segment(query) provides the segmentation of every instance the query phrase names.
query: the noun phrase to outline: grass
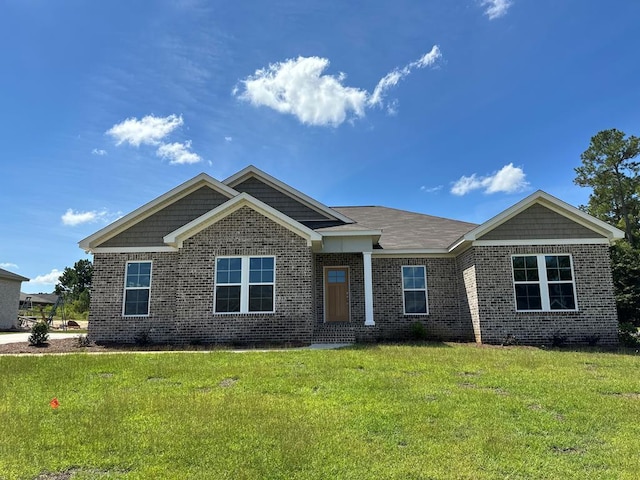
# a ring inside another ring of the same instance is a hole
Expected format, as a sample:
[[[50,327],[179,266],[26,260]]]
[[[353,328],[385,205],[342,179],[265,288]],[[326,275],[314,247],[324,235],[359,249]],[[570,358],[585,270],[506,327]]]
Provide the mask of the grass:
[[[542,350],[529,348],[479,348],[467,345],[434,344],[417,346],[373,346],[333,351],[231,352],[0,357],[0,479],[34,479],[38,474],[67,472],[74,479],[216,478],[223,479],[498,479],[563,478],[636,479],[640,468],[640,456],[636,453],[640,436],[640,356],[611,353]],[[61,406],[53,411],[48,402],[56,396]]]

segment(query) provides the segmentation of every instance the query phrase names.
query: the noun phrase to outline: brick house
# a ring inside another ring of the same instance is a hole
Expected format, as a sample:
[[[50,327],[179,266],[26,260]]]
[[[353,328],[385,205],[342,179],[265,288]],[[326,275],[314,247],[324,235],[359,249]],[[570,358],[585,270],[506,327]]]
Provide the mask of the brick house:
[[[202,173],[81,241],[79,246],[94,255],[94,265],[89,332],[94,341],[132,342],[143,337],[159,342],[333,342],[407,338],[418,321],[432,339],[501,343],[509,339],[526,344],[545,344],[558,335],[570,342],[617,343],[617,318],[612,286],[608,245],[624,236],[622,232],[545,193],[538,191],[481,225],[382,207],[328,207],[251,165],[222,182]]]

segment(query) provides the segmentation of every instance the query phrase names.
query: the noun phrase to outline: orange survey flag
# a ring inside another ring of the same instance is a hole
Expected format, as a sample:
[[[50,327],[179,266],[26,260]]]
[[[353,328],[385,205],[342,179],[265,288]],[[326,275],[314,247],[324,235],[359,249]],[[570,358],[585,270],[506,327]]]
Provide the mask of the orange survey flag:
[[[50,405],[52,409],[56,409],[58,408],[60,404],[56,396],[50,401]]]

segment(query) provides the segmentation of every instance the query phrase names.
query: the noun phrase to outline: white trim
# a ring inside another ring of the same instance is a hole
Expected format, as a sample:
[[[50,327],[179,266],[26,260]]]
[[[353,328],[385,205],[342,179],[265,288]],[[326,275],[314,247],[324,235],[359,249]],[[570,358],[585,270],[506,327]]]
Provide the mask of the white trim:
[[[354,230],[332,231],[324,231],[320,229],[315,230],[324,237],[338,237],[371,236],[382,236],[382,230]]]
[[[310,208],[323,215],[348,223],[355,223],[353,220],[332,209],[292,187],[264,172],[253,165],[250,165],[224,180],[223,183],[230,187],[234,187],[251,177],[257,178],[273,188],[289,196]]]
[[[202,173],[183,183],[114,222],[80,241],[79,246],[87,252],[94,251],[94,245],[98,245],[114,237],[134,225],[190,194],[202,187],[207,186],[227,197],[232,198],[239,194],[235,190],[204,173]]]
[[[122,318],[146,318],[150,316],[151,296],[151,291],[153,272],[153,260],[130,260],[125,262],[124,277],[124,284],[122,302]],[[148,298],[147,313],[145,314],[125,315],[126,300],[126,295],[128,290],[144,290],[145,288],[149,293]],[[128,265],[133,263],[150,263],[149,283],[149,287],[134,287],[128,288],[127,285]]]
[[[372,251],[372,258],[455,258],[457,255],[448,251],[446,248],[432,248],[430,249],[382,249]]]
[[[542,254],[514,254],[510,255],[511,265],[512,280],[515,310],[518,313],[538,313],[561,312],[579,312],[576,284],[574,264],[572,255],[568,253],[544,253]],[[517,304],[516,283],[513,262],[513,257],[535,257],[538,274],[538,281],[517,281],[517,285],[539,285],[541,303],[541,309],[535,310],[519,310]],[[571,281],[548,281],[545,256],[551,256],[555,257],[564,256],[568,256],[570,260],[571,272],[572,277]],[[549,285],[556,284],[570,284],[572,285],[574,303],[575,309],[551,309],[549,291]]]
[[[174,247],[181,248],[185,240],[195,235],[206,228],[212,225],[245,206],[250,208],[291,231],[299,236],[307,239],[307,246],[311,246],[313,241],[320,242],[322,238],[319,234],[277,210],[246,193],[241,193],[223,204],[197,218],[176,230],[166,235],[163,239],[166,244]]]
[[[365,326],[375,326],[373,304],[374,300],[373,296],[372,271],[371,252],[363,252],[364,282],[364,293],[365,315]]]
[[[323,266],[323,323],[347,323],[351,322],[351,291],[350,287],[351,283],[351,276],[350,267],[347,265],[332,265],[330,266]],[[345,322],[337,321],[327,321],[327,294],[326,290],[327,282],[327,275],[326,273],[328,269],[347,269],[347,285],[348,315],[349,319]]]
[[[401,277],[402,295],[403,311],[403,315],[408,316],[425,316],[429,315],[429,308],[427,274],[427,270],[426,265],[401,265]],[[404,278],[403,269],[406,267],[423,267],[425,285],[424,289],[412,289],[405,290],[404,283]],[[422,313],[409,313],[406,311],[405,298],[404,291],[424,291],[425,296],[425,300],[426,312]]]
[[[257,255],[227,255],[215,257],[214,266],[214,281],[213,304],[213,314],[218,315],[234,315],[273,314],[276,310],[276,255]],[[216,312],[216,295],[218,286],[240,286],[240,311],[236,312]],[[251,285],[273,285],[273,301],[272,310],[268,311],[249,311],[249,290]],[[217,264],[218,260],[226,258],[241,258],[241,279],[240,283],[227,283],[217,284]],[[250,283],[250,260],[253,258],[273,258],[273,282]]]
[[[176,252],[179,250],[177,248],[170,246],[151,246],[147,247],[98,247],[90,250],[93,253],[149,253],[172,252]]]
[[[594,238],[589,238],[581,239],[573,238],[571,239],[543,239],[521,240],[477,240],[472,242],[472,246],[516,246],[559,245],[596,244],[602,244],[609,245],[609,240],[605,238],[598,239]]]

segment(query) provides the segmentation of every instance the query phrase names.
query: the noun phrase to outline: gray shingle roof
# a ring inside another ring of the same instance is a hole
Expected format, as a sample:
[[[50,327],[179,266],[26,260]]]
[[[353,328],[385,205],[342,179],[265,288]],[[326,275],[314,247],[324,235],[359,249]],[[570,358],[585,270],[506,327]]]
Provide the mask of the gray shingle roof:
[[[14,281],[29,281],[29,278],[16,274],[0,268],[0,278],[1,278]]]
[[[362,230],[382,230],[382,235],[379,242],[381,248],[388,249],[446,248],[463,235],[478,226],[475,224],[391,208],[378,206],[331,207],[337,211],[358,223],[317,229],[319,233],[325,232],[338,231],[344,232]]]

